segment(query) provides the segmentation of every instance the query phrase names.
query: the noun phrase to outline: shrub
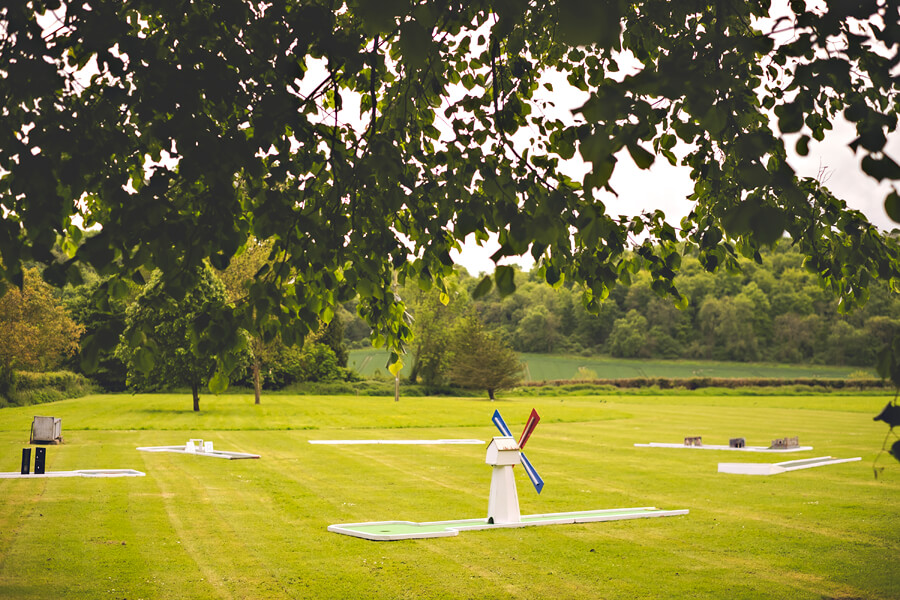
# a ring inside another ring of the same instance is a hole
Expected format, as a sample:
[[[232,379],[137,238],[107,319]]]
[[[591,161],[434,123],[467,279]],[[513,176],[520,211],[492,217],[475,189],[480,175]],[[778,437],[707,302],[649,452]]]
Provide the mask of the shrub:
[[[82,375],[66,371],[43,373],[17,372],[15,386],[6,396],[4,401],[0,406],[26,406],[79,397],[97,392],[97,385]]]
[[[265,389],[282,389],[301,382],[327,382],[344,381],[348,379],[348,370],[340,366],[338,359],[331,347],[320,343],[312,343],[300,348],[293,346],[284,346],[279,349],[275,357],[267,366],[263,375]]]

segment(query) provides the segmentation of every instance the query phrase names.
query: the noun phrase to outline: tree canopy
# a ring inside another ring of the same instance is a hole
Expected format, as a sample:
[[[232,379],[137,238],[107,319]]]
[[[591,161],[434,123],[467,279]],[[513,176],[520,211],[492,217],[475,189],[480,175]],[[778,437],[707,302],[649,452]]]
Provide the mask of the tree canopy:
[[[209,348],[213,341],[209,339],[194,340],[197,322],[205,320],[216,305],[225,302],[225,288],[208,267],[197,273],[197,284],[177,302],[165,294],[160,272],[154,275],[126,311],[125,326],[116,355],[127,366],[127,382],[130,387],[140,390],[170,389],[176,386],[190,386],[192,393],[194,411],[200,411],[199,394],[200,387],[207,384],[217,393],[227,386],[227,382],[216,381],[217,373],[245,366],[249,359],[247,351],[248,341],[237,334],[242,352],[234,352],[230,359],[235,363],[234,368],[223,369],[217,364],[216,353]]]
[[[514,387],[523,377],[523,364],[513,350],[496,335],[486,330],[476,314],[471,313],[461,317],[452,334],[451,349],[447,375],[450,382],[461,387],[485,390],[490,400],[495,400],[495,391]]]
[[[0,299],[0,392],[6,392],[14,377],[13,369],[45,370],[57,367],[65,357],[77,352],[82,327],[75,323],[53,296],[53,289],[41,280],[36,268],[25,269],[23,290],[12,289]]]
[[[684,243],[697,249],[704,269],[734,268],[740,256],[760,260],[759,248],[787,235],[846,310],[864,302],[874,277],[898,283],[898,246],[814,179],[797,176],[788,161],[788,147],[803,155],[842,118],[854,124],[858,135],[850,144],[868,177],[892,183],[900,179],[900,166],[884,152],[887,136],[897,128],[900,7],[889,0],[829,2],[814,10],[795,0],[785,18],[770,18],[771,1],[474,0],[391,0],[181,1],[133,0],[120,2],[36,0],[0,7],[0,179],[2,280],[21,286],[23,260],[47,262],[44,278],[56,284],[79,281],[79,265],[90,265],[102,275],[141,280],[143,271],[159,268],[171,296],[180,297],[193,285],[203,259],[222,269],[249,239],[272,240],[271,266],[258,271],[244,298],[201,324],[211,336],[241,328],[291,343],[331,318],[340,303],[359,293],[359,309],[375,330],[375,340],[401,352],[411,330],[392,288],[394,276],[440,287],[452,268],[450,253],[467,236],[499,235],[501,246],[494,259],[531,253],[548,283],[577,283],[589,309],[644,268],[656,293],[687,303],[675,280]],[[626,218],[608,214],[598,192],[608,190],[618,160],[631,160],[644,170],[659,158],[677,163],[678,147],[695,183],[692,212],[679,223],[669,223],[660,210]],[[543,76],[551,71],[588,96],[572,122],[550,117],[554,96]],[[475,291],[512,292],[515,277],[501,265]],[[560,165],[577,154],[592,166],[581,179],[565,175]],[[888,215],[900,220],[900,197],[894,188],[884,200]],[[106,338],[100,332],[84,341],[87,363]]]

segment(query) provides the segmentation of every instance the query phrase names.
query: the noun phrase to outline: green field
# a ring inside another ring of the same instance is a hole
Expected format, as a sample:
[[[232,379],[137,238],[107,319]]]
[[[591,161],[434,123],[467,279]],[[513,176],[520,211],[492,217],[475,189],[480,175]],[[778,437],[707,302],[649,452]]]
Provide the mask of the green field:
[[[0,411],[0,471],[17,471],[33,414],[61,416],[66,445],[48,447],[48,469],[135,468],[147,477],[114,479],[0,479],[0,598],[241,598],[624,598],[846,598],[900,598],[900,464],[885,455],[878,461],[884,472],[875,480],[871,467],[887,429],[871,420],[888,396],[823,396],[609,396],[515,399],[404,398],[268,396],[256,407],[249,395],[206,396],[202,414],[191,413],[189,395],[105,395]],[[308,444],[311,439],[491,438],[490,414],[498,407],[516,434],[534,405],[544,418],[528,445],[528,456],[547,483],[542,495],[536,495],[522,472],[517,473],[522,514],[648,506],[691,511],[684,517],[471,532],[450,538],[374,543],[325,531],[329,524],[384,520],[430,521],[485,517],[490,477],[482,446],[325,446]],[[779,458],[763,454],[634,448],[634,442],[679,441],[684,435],[702,435],[706,443],[727,443],[728,437],[745,436],[749,445],[765,445],[775,436],[795,435],[816,450],[788,455],[792,458],[862,456],[862,461],[766,477],[718,474],[717,461],[776,462]],[[136,452],[135,446],[180,444],[197,437],[214,441],[217,449],[259,453],[261,460],[229,461],[181,455]]]
[[[524,380],[533,382],[578,379],[583,379],[578,370],[582,368],[596,373],[597,379],[618,379],[644,377],[683,378],[699,377],[720,378],[846,378],[853,373],[866,372],[873,378],[878,377],[874,370],[857,367],[839,367],[815,365],[783,365],[767,363],[745,363],[702,361],[679,361],[626,359],[538,354],[521,354],[520,356],[526,367]],[[378,372],[386,374],[387,353],[380,349],[360,349],[350,351],[348,366],[364,376],[371,376]],[[402,373],[408,373],[408,366]]]

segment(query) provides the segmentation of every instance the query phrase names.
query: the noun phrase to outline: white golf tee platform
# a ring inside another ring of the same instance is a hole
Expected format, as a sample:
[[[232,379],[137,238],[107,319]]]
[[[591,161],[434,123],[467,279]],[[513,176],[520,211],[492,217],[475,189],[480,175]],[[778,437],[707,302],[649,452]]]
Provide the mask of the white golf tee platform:
[[[773,475],[793,471],[849,462],[861,461],[861,457],[842,459],[827,456],[814,458],[773,463],[718,463],[718,472],[723,473],[754,475]]]
[[[31,479],[50,478],[73,477],[96,478],[131,477],[144,477],[145,473],[132,469],[79,469],[81,470],[61,471],[50,471],[40,474],[23,474],[19,472],[0,473],[0,479]]]
[[[166,446],[138,447],[137,451],[154,452],[166,452],[188,454],[192,455],[233,460],[238,459],[257,459],[261,456],[253,454],[238,452],[215,450],[213,446],[213,442],[200,439],[190,439],[186,444],[175,446]]]

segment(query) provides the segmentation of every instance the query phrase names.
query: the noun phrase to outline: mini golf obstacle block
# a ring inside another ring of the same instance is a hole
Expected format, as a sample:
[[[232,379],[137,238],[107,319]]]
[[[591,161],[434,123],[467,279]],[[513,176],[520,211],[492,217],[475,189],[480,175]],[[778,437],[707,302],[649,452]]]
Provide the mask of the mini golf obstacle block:
[[[24,448],[22,451],[21,467],[20,472],[21,475],[26,475],[30,474],[31,452],[31,448]]]
[[[694,446],[698,447],[702,446],[702,436],[694,436],[690,437],[684,437],[684,445],[694,447]]]
[[[35,444],[58,444],[62,443],[61,425],[61,419],[55,417],[39,416],[34,416],[31,428],[30,443]]]
[[[46,448],[40,447],[35,449],[35,453],[34,474],[45,474],[46,452]]]
[[[799,447],[799,443],[798,436],[791,437],[777,438],[772,441],[770,448],[775,449],[786,449],[795,448]]]

